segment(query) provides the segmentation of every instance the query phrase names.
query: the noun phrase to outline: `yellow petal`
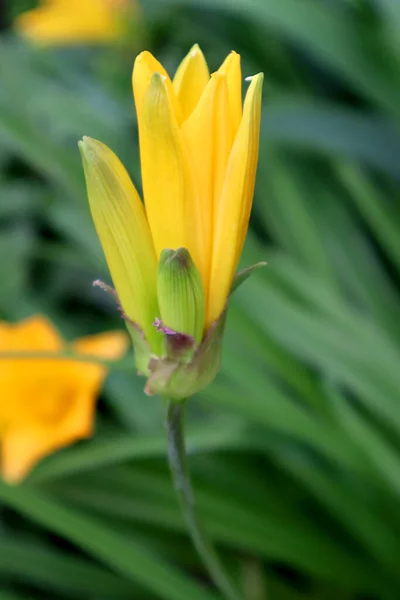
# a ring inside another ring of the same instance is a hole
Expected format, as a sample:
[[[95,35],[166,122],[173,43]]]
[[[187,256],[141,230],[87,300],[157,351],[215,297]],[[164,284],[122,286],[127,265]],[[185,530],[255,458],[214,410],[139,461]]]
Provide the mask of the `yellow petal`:
[[[207,270],[204,285],[206,299],[208,294],[213,236],[213,225],[216,200],[220,195],[225,175],[226,168],[233,141],[233,131],[231,127],[226,79],[225,75],[216,72],[211,77],[195,109],[187,120],[183,124],[181,129],[183,138],[188,151],[195,176],[199,202],[199,213],[203,229],[204,242],[203,251],[204,260]]]
[[[183,119],[182,111],[178,100],[175,94],[172,83],[166,71],[159,61],[155,59],[153,55],[148,51],[144,51],[138,55],[135,61],[132,77],[132,81],[134,97],[138,123],[140,125],[144,99],[147,93],[154,74],[157,73],[161,74],[164,78],[170,101],[176,120],[179,125],[182,123]]]
[[[61,361],[58,365],[54,361],[47,361],[46,369],[39,370],[37,380],[46,393],[25,396],[25,405],[28,398],[31,404],[35,402],[35,407],[20,405],[19,418],[12,421],[2,436],[2,477],[10,483],[16,483],[25,477],[38,461],[59,449],[92,434],[94,422],[96,401],[107,370],[102,366]],[[31,386],[35,384],[35,379],[25,385],[25,393],[32,392]]]
[[[229,99],[229,108],[231,125],[235,136],[240,124],[242,116],[242,80],[240,60],[240,55],[233,51],[232,51],[225,60],[219,69],[218,72],[226,75]]]
[[[57,449],[47,428],[23,424],[18,427],[10,428],[3,437],[2,442],[2,449],[1,470],[3,479],[10,484],[16,484],[26,477],[29,472],[37,462],[45,456]]]
[[[128,317],[141,327],[154,350],[158,349],[159,337],[152,324],[158,313],[157,294],[156,290],[157,262],[151,237],[142,203],[124,167],[115,154],[103,144],[90,138],[84,138],[80,145],[90,206],[95,226],[103,248],[114,284],[124,311]]]
[[[28,397],[30,404],[35,405],[35,392],[41,388],[29,382],[36,381],[39,372],[48,374],[53,367],[56,361],[46,361],[38,359],[1,358],[0,363],[0,387],[3,400],[0,404],[0,429],[2,430],[12,422],[19,419],[24,412],[24,407]],[[51,322],[42,315],[37,315],[14,324],[0,322],[0,349],[1,353],[30,352],[60,352],[64,347],[64,342]]]
[[[0,352],[12,352],[36,350],[39,351],[59,351],[64,345],[63,341],[53,324],[44,315],[36,315],[15,323],[0,322]],[[0,369],[7,363],[0,362]]]
[[[221,313],[227,300],[233,278],[240,256],[248,225],[253,195],[258,156],[260,122],[261,114],[261,99],[263,75],[259,74],[253,77],[246,96],[242,120],[231,152],[215,225],[209,299],[206,326],[210,325]]]
[[[196,106],[205,87],[210,77],[207,64],[203,54],[198,44],[195,44],[179,66],[173,80],[173,88],[181,106],[184,120],[188,118]]]
[[[90,369],[92,376],[85,385],[60,381],[57,387],[57,380],[52,381],[56,392],[52,397],[54,405],[50,413],[31,415],[28,410],[20,415],[20,419],[9,426],[2,437],[2,447],[1,468],[3,479],[10,483],[16,483],[25,478],[38,461],[59,449],[80,439],[88,437],[92,434],[95,414],[95,405],[99,389],[104,376],[102,368],[94,365],[81,365],[76,368]],[[39,395],[29,400],[36,402],[39,409],[48,407],[39,407],[42,400]]]
[[[102,365],[82,362],[71,359],[26,359],[11,358],[0,360],[0,385],[3,400],[0,404],[0,421],[2,449],[2,475],[9,483],[21,480],[40,459],[54,451],[76,440],[90,435],[93,428],[95,405],[101,386],[108,369]],[[11,352],[58,352],[66,347],[52,323],[39,314],[16,324],[0,323],[0,351]],[[120,331],[99,334],[78,339],[71,345],[76,352],[114,360],[122,355],[128,347],[128,336]]]
[[[176,249],[183,247],[188,249],[202,276],[204,275],[204,266],[203,243],[200,208],[197,199],[197,192],[187,152],[173,112],[165,78],[157,72],[153,77],[143,104],[143,111],[139,123],[141,166],[146,212],[158,258],[164,248]]]
[[[214,155],[213,197],[213,231],[215,230],[218,208],[225,179],[228,162],[235,136],[235,131],[229,104],[229,91],[225,74],[219,74],[221,82],[219,93],[216,99],[215,112],[215,119],[213,136],[214,150]]]

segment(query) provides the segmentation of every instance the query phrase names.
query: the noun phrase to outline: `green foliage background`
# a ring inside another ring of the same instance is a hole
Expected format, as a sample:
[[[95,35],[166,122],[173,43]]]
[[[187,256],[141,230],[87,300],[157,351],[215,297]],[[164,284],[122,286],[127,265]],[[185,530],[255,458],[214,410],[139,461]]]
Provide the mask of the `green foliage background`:
[[[136,52],[149,48],[172,71],[195,41],[199,42],[214,70],[232,47],[242,54],[244,76],[262,70],[265,74],[261,151],[253,215],[243,265],[266,259],[269,267],[256,274],[234,295],[228,320],[222,371],[214,384],[191,402],[188,440],[198,507],[223,558],[250,600],[395,600],[400,597],[400,295],[400,2],[389,0],[145,0],[142,21],[125,47],[40,50],[20,41],[9,29],[0,35],[0,317],[12,321],[39,312],[49,315],[67,338],[123,326],[108,297],[90,286],[94,278],[109,278],[87,208],[77,141],[84,133],[107,143],[123,159],[136,183],[140,184],[137,132],[129,79]],[[129,358],[111,373],[100,399],[95,438],[47,458],[21,486],[9,487],[0,481],[0,600],[156,600],[215,600],[219,598],[195,554],[181,518],[166,467],[162,402],[143,395],[143,381],[134,375]],[[14,0],[8,5],[8,19],[33,2]]]

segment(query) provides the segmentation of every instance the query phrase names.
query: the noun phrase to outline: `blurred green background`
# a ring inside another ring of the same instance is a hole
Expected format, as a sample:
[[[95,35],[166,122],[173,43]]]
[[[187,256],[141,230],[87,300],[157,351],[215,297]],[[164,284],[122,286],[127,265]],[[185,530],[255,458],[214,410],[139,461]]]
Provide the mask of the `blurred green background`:
[[[90,285],[95,278],[109,279],[88,211],[77,142],[85,134],[104,141],[121,157],[138,186],[140,181],[136,126],[130,80],[135,53],[149,48],[172,72],[194,42],[199,42],[213,71],[232,48],[241,54],[244,76],[263,70],[265,81],[260,157],[254,209],[242,265],[266,259],[269,267],[254,275],[235,295],[231,305],[224,347],[223,368],[215,383],[190,403],[188,441],[199,510],[226,564],[245,591],[245,600],[397,600],[400,596],[400,127],[400,1],[392,0],[143,0],[141,17],[128,41],[121,46],[38,49],[18,38],[9,26],[17,13],[37,4],[30,0],[1,2],[0,70],[0,318],[11,322],[41,311],[52,319],[67,338],[124,326],[107,296]],[[22,485],[12,488],[0,482],[0,600],[217,600],[218,596],[191,546],[172,488],[166,463],[162,403],[143,394],[144,381],[119,367],[110,374],[99,402],[96,437],[47,458]]]

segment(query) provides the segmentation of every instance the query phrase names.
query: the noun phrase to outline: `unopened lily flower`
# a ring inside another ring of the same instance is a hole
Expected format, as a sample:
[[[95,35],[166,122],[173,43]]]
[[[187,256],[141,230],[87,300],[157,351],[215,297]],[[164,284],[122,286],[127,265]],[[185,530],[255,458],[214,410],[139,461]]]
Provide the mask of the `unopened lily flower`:
[[[71,358],[35,358],[34,353],[61,353],[67,349],[77,354],[105,360],[117,359],[126,352],[128,344],[127,336],[122,332],[111,332],[78,339],[68,347],[52,324],[44,316],[35,316],[15,324],[0,322],[0,379],[1,396],[0,407],[1,453],[1,475],[7,482],[14,483],[23,479],[40,459],[60,448],[70,444],[76,440],[90,436],[93,428],[95,405],[102,383],[107,373],[107,368],[101,364],[75,360]],[[18,352],[31,357],[17,357]]]
[[[242,78],[239,54],[231,52],[218,70],[210,76],[206,60],[196,44],[180,65],[172,81],[162,65],[146,50],[136,58],[133,73],[133,89],[138,123],[144,206],[124,167],[114,153],[101,142],[85,137],[80,144],[91,212],[108,264],[122,310],[133,338],[137,367],[148,379],[146,390],[149,394],[160,393],[176,399],[188,397],[212,381],[219,369],[221,339],[230,291],[252,271],[234,278],[246,236],[252,203],[258,157],[262,85],[263,77],[261,73],[247,79],[249,86],[242,106]]]
[[[131,16],[131,11],[137,8],[132,0],[42,0],[41,6],[21,14],[15,21],[15,28],[22,35],[39,44],[59,45],[82,43],[95,43],[112,42],[122,37],[127,17]]]

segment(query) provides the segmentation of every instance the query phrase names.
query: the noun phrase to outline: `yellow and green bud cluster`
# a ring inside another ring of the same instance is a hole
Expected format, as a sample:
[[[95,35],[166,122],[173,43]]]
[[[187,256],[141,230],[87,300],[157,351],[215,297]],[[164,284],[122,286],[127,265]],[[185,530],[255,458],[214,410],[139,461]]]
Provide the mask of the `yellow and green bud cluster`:
[[[197,392],[213,380],[219,368],[221,343],[228,299],[233,287],[245,279],[251,270],[234,279],[246,235],[252,203],[258,156],[263,74],[259,73],[246,79],[250,82],[243,102],[240,56],[232,51],[215,73],[210,74],[207,63],[199,47],[195,44],[171,80],[163,66],[148,52],[143,52],[136,58],[132,79],[138,126],[144,204],[126,170],[116,155],[101,142],[88,138],[80,142],[90,207],[94,223],[104,251],[122,311],[134,343],[137,367],[148,379],[146,390],[149,394],[157,393],[180,399]]]

